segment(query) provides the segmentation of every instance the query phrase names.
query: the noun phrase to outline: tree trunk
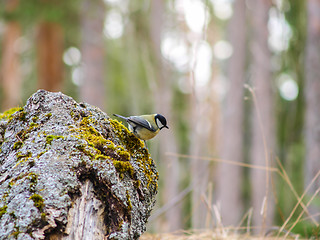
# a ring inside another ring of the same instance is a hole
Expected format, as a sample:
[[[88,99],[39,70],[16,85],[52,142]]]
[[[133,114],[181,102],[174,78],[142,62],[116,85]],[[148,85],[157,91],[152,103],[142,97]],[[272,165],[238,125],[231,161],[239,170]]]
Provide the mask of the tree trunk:
[[[102,0],[95,1],[83,0],[82,7],[82,17],[81,21],[82,35],[82,43],[81,47],[82,57],[82,82],[80,88],[80,98],[84,101],[104,109],[105,96],[104,71],[104,50],[103,31],[105,16],[105,6]]]
[[[237,0],[234,4],[234,14],[230,23],[230,41],[233,47],[233,52],[228,67],[229,89],[227,96],[226,103],[224,107],[224,119],[222,122],[222,130],[220,146],[220,156],[222,159],[229,160],[236,162],[243,162],[243,142],[244,126],[243,121],[244,101],[243,96],[245,77],[246,47],[246,5],[245,0]],[[239,223],[243,209],[243,205],[241,197],[242,181],[242,167],[232,165],[225,163],[219,163],[217,171],[217,180],[216,199],[220,204],[222,221],[224,225],[232,225],[236,226]]]
[[[157,82],[157,88],[153,90],[156,97],[156,110],[165,115],[169,123],[170,129],[174,129],[174,123],[172,104],[172,82],[167,69],[164,67],[161,51],[161,44],[162,32],[165,10],[165,2],[162,0],[154,0],[151,4],[151,19],[150,23],[151,43],[155,60],[154,68],[156,72]],[[162,195],[162,198],[164,205],[169,204],[179,193],[180,168],[179,163],[179,158],[175,156],[167,156],[166,152],[177,153],[177,143],[175,135],[173,131],[164,131],[160,134],[163,135],[159,140],[160,141],[159,152],[159,158],[162,159],[162,168],[165,175],[164,180],[164,191]],[[181,211],[181,205],[176,204],[165,213],[165,227],[164,231],[175,231],[182,228]]]
[[[0,239],[14,239],[33,240],[48,239],[62,240],[85,239],[103,240],[112,239],[138,239],[146,229],[146,223],[154,206],[158,185],[158,173],[148,151],[144,147],[143,142],[137,138],[116,120],[111,119],[99,109],[86,103],[79,104],[69,97],[60,93],[52,93],[40,90],[29,98],[25,106],[11,115],[5,114],[0,115],[0,230]]]
[[[3,51],[1,72],[0,78],[2,79],[3,95],[2,109],[8,109],[12,107],[16,106],[20,103],[21,85],[21,77],[20,70],[19,55],[17,47],[17,41],[21,34],[20,24],[15,21],[10,21],[6,23],[6,29],[4,34],[3,43]],[[11,0],[13,1],[8,1],[6,7],[8,12],[13,11],[19,3],[18,0]]]
[[[63,64],[62,59],[64,42],[63,35],[63,29],[59,24],[51,22],[41,22],[39,25],[37,41],[37,51],[38,73],[38,87],[50,91],[58,91],[62,89],[63,81]]]
[[[272,163],[271,154],[275,144],[275,134],[274,117],[273,100],[271,70],[271,54],[268,47],[268,18],[271,1],[267,0],[262,1],[252,1],[252,13],[253,38],[251,47],[252,55],[252,80],[254,91],[253,97],[252,136],[251,161],[253,165],[265,166],[270,167]],[[253,218],[253,225],[261,229],[262,234],[266,227],[272,224],[274,205],[272,197],[271,179],[270,172],[252,169],[251,172],[252,194]]]
[[[307,0],[307,11],[308,15],[307,22],[307,38],[306,47],[305,70],[306,77],[305,94],[306,107],[305,120],[305,137],[306,151],[305,174],[305,186],[309,185],[311,181],[320,170],[320,111],[319,107],[320,99],[320,66],[319,68],[320,59],[320,0]],[[318,178],[312,185],[308,194],[313,195],[320,186],[320,182]],[[319,208],[314,205],[310,209],[310,213],[313,214],[319,212]]]
[[[195,157],[191,157],[191,168],[190,172],[191,176],[192,192],[192,228],[197,229],[201,229],[211,227],[209,224],[212,219],[211,204],[212,195],[209,195],[213,192],[209,188],[210,184],[212,181],[212,164],[208,161],[196,157],[199,156],[216,155],[216,138],[219,115],[219,108],[214,95],[212,95],[208,101],[200,102],[194,97],[192,98],[191,109],[191,117],[190,118],[192,122],[190,123],[191,129],[190,155]]]

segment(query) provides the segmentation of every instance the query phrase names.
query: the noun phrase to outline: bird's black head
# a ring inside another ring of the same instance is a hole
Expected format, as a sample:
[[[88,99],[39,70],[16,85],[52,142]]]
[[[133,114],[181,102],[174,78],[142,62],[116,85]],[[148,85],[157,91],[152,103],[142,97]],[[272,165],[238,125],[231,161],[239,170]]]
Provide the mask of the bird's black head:
[[[157,125],[160,130],[165,127],[165,128],[169,129],[168,125],[167,127],[167,122],[165,117],[160,114],[156,114],[155,117],[155,121]]]

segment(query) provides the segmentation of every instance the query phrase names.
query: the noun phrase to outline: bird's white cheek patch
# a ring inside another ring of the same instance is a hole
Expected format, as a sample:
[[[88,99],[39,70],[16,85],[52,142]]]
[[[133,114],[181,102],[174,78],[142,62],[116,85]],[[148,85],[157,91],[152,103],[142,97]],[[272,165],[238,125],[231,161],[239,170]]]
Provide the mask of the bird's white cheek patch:
[[[159,119],[157,117],[156,122],[157,126],[160,128],[163,126]]]

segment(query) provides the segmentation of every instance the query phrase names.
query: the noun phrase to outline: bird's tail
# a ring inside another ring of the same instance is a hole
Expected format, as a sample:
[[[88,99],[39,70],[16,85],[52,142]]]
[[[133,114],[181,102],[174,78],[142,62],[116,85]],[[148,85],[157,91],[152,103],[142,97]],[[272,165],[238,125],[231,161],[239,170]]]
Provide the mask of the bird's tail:
[[[112,114],[115,116],[126,120],[127,118],[123,116],[116,114]]]

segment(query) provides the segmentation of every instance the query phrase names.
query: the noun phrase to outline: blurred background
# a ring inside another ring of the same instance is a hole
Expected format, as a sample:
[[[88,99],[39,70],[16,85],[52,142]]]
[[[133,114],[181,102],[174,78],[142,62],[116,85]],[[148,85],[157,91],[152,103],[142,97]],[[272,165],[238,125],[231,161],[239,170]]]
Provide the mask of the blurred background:
[[[200,229],[232,226],[238,230],[244,227],[254,233],[265,232],[275,226],[306,236],[319,235],[320,197],[320,0],[95,0],[0,0],[0,45],[1,111],[18,105],[23,106],[27,98],[40,88],[52,91],[61,91],[79,101],[85,101],[99,107],[111,117],[114,112],[125,116],[149,113],[160,113],[167,117],[170,129],[161,131],[156,139],[149,141],[149,148],[160,174],[158,199],[149,221],[148,231],[159,233],[184,229]]]

